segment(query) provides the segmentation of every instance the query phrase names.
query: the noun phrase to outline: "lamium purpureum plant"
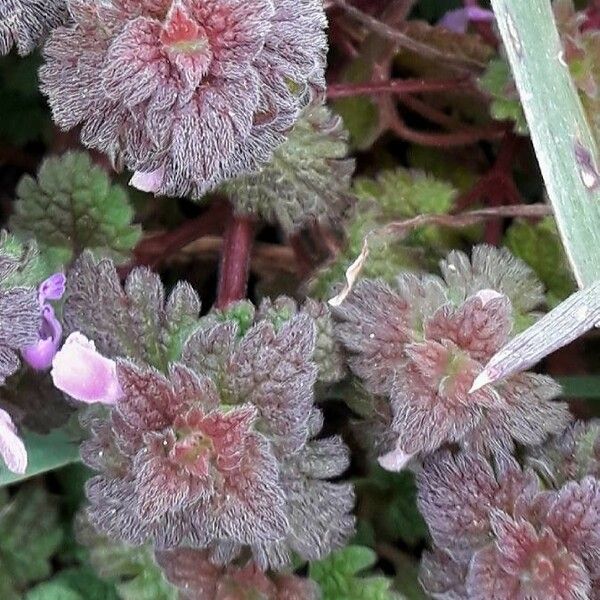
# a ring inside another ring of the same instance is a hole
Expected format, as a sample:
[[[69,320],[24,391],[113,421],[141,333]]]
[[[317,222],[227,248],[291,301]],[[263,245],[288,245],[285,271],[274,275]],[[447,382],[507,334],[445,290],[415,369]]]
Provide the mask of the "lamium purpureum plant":
[[[446,0],[0,0],[0,598],[8,600],[419,600],[598,600],[600,596],[600,414],[595,329],[600,321],[600,207],[598,4],[595,0],[493,0],[489,2]]]

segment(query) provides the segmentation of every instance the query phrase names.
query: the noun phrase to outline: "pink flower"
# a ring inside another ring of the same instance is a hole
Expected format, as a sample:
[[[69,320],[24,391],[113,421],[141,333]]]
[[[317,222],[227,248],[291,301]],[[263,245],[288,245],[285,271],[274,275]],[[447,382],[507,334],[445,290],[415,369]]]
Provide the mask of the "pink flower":
[[[92,403],[114,404],[123,395],[118,381],[115,362],[103,356],[96,351],[94,343],[78,332],[74,332],[68,337],[61,350],[57,353],[52,362],[51,376],[56,387],[78,401]]]
[[[65,290],[66,278],[63,273],[56,273],[44,281],[40,286],[38,292],[38,300],[42,310],[41,316],[42,320],[39,332],[39,338],[37,342],[22,348],[21,353],[24,360],[33,368],[37,370],[45,370],[49,368],[61,342],[62,336],[62,327],[55,315],[54,310],[48,301],[61,299]]]
[[[27,452],[23,442],[17,433],[16,428],[9,414],[0,408],[0,453],[9,470],[18,474],[24,474],[27,467]]]
[[[270,159],[274,150],[282,143],[315,91],[323,89],[326,46],[326,21],[321,0],[153,0],[145,2],[130,0],[72,0],[68,5],[74,24],[54,30],[45,48],[46,65],[41,68],[42,89],[48,96],[55,120],[65,130],[81,124],[83,144],[109,154],[113,161],[134,171],[132,185],[161,194],[199,197],[227,179],[259,170]]]
[[[438,24],[445,28],[458,33],[466,33],[470,22],[485,22],[489,23],[494,21],[495,17],[493,11],[482,9],[476,6],[470,6],[464,8],[448,11]]]

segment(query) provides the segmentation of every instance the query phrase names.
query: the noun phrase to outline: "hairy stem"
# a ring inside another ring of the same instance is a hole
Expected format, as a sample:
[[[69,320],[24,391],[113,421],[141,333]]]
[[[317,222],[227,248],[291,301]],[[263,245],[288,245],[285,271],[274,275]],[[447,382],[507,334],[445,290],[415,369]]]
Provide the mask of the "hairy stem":
[[[255,220],[250,217],[232,214],[225,229],[220,268],[216,307],[223,310],[231,303],[242,299],[246,296],[252,248],[254,240],[255,228]]]

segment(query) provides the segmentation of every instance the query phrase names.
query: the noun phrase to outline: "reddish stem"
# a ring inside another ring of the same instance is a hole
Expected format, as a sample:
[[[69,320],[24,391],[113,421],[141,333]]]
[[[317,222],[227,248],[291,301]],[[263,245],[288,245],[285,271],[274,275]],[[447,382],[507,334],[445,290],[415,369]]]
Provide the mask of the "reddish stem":
[[[233,302],[243,299],[246,295],[250,266],[251,254],[255,231],[255,222],[253,218],[233,214],[230,219],[225,229],[220,268],[216,307],[222,310]]]
[[[329,99],[336,99],[364,95],[399,94],[454,91],[460,89],[466,89],[473,88],[473,82],[468,78],[441,79],[396,79],[380,82],[353,83],[333,84],[328,87],[327,95]]]
[[[141,241],[135,251],[136,265],[146,265],[156,269],[164,261],[193,241],[208,235],[222,233],[223,225],[227,220],[230,214],[230,208],[225,202],[216,201],[199,217],[187,220],[175,229]]]

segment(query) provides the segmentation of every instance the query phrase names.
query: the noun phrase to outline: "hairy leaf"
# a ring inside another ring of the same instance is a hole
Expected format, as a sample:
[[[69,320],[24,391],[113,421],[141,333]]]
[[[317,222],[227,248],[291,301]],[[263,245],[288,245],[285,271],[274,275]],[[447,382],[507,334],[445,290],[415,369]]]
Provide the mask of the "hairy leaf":
[[[198,325],[200,302],[194,289],[187,283],[179,283],[167,298],[160,277],[145,268],[134,269],[129,275],[123,289],[113,262],[107,259],[97,260],[87,251],[76,262],[69,272],[63,313],[65,326],[68,332],[78,331],[94,341],[99,351],[109,357],[127,357],[144,361],[165,371],[169,362],[176,360],[180,357],[182,346]]]
[[[350,188],[350,181],[354,168],[354,161],[347,158],[347,136],[340,118],[334,115],[323,105],[316,104],[307,108],[285,142],[276,150],[270,163],[257,174],[240,178],[226,184],[224,188],[239,213],[258,214],[268,221],[279,223],[287,232],[292,232],[315,220],[338,226],[346,216],[354,203]]]
[[[17,186],[17,199],[11,223],[12,230],[24,238],[35,237],[42,253],[48,252],[66,265],[86,248],[98,256],[107,256],[118,262],[124,262],[140,238],[141,232],[139,226],[132,226],[133,211],[125,191],[119,186],[113,185],[104,169],[94,164],[87,153],[71,152],[59,157],[48,158],[42,165],[36,179],[26,175]]]
[[[569,267],[563,247],[554,220],[549,217],[535,224],[520,221],[512,224],[506,234],[506,245],[514,254],[531,266],[548,290],[550,303],[553,305],[564,299],[575,290],[575,282]]]
[[[176,600],[178,596],[177,590],[165,578],[161,570],[155,563],[152,550],[147,546],[134,547],[112,542],[98,534],[83,520],[79,521],[79,537],[89,550],[89,558],[94,569],[102,579],[114,584],[120,600]]]
[[[515,132],[526,135],[528,132],[527,122],[519,98],[515,83],[512,77],[510,67],[508,63],[505,59],[500,58],[491,61],[479,81],[481,88],[493,97],[490,106],[491,116],[495,119],[501,121],[513,121]]]

